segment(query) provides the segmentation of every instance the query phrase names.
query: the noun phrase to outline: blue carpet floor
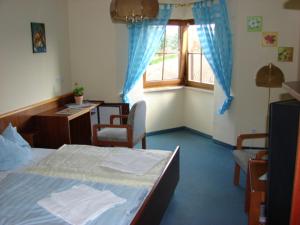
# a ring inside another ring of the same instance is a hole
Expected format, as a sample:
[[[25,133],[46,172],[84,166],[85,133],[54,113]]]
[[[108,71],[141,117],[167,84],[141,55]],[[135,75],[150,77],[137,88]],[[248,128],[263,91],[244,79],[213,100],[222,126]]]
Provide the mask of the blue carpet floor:
[[[180,130],[168,133],[155,135],[147,137],[147,148],[173,150],[179,144],[181,148],[180,157],[180,180],[177,186],[175,193],[163,218],[161,225],[247,225],[247,218],[244,212],[244,190],[245,178],[241,179],[242,187],[235,187],[233,184],[233,162],[231,150],[215,143],[210,139],[199,135],[188,130]]]

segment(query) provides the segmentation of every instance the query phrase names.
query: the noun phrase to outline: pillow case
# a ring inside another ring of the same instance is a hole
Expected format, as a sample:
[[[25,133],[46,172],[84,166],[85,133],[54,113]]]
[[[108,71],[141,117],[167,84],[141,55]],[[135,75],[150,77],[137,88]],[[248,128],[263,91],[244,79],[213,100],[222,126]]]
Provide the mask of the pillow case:
[[[14,128],[10,122],[9,124],[3,132],[2,134],[4,138],[5,138],[13,142],[22,147],[31,148],[28,142],[24,140],[22,136],[18,133],[15,127]]]
[[[14,169],[18,166],[21,165],[28,160],[29,160],[30,156],[30,150],[31,149],[22,147],[15,143],[5,138],[1,135],[0,136],[0,170],[10,170]]]

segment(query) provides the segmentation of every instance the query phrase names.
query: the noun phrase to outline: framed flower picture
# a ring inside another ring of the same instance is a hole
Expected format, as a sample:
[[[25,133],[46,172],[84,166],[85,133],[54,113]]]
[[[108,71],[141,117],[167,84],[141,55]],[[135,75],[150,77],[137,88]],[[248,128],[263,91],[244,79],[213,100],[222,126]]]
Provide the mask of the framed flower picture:
[[[262,46],[265,47],[277,47],[278,43],[278,32],[262,32]]]
[[[263,17],[261,16],[248,16],[247,19],[247,31],[250,32],[261,32],[262,30],[263,21]]]
[[[293,47],[279,47],[278,50],[278,61],[281,62],[292,62],[293,60]]]
[[[42,53],[46,52],[46,40],[45,29],[45,25],[42,23],[31,23],[31,27],[32,43],[33,53]]]

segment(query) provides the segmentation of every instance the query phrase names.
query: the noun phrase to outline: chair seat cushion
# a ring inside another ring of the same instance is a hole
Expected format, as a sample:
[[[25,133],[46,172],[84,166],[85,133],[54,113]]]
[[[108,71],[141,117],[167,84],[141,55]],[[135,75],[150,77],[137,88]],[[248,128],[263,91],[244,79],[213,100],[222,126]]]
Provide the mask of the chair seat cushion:
[[[127,141],[127,129],[125,128],[103,128],[97,132],[97,139],[100,141],[118,141],[120,142]]]
[[[244,149],[246,150],[233,150],[233,156],[235,161],[242,169],[245,173],[247,170],[247,168],[249,159],[254,158],[255,158],[256,154],[262,150],[250,150]]]

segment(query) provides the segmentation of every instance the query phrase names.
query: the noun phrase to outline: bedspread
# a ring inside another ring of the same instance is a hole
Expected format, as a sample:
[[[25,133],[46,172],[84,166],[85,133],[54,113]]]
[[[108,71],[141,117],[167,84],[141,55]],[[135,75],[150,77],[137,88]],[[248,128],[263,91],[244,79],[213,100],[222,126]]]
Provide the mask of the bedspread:
[[[57,217],[56,217],[43,208],[38,205],[37,202],[42,199],[49,196],[51,193],[63,191],[68,189],[75,185],[84,184],[99,190],[109,190],[120,197],[126,199],[125,203],[117,206],[105,212],[93,221],[88,222],[87,225],[129,225],[148,192],[148,190],[144,188],[137,188],[119,185],[113,185],[90,182],[82,182],[77,180],[49,177],[39,175],[22,173],[11,173],[0,182],[0,225],[7,225],[11,224],[16,225],[40,225],[45,224],[66,225],[68,223]]]
[[[27,172],[49,176],[59,177],[71,179],[76,179],[84,181],[90,181],[114,184],[120,184],[134,186],[138,186],[151,187],[162,172],[172,153],[171,151],[149,150],[136,150],[125,148],[117,148],[101,147],[82,145],[64,145],[55,153],[51,155],[34,166],[26,170]],[[161,155],[164,159],[151,169],[148,173],[141,176],[139,175],[122,172],[107,168],[102,166],[102,162],[113,152],[117,153],[120,151],[145,151],[150,155]]]

